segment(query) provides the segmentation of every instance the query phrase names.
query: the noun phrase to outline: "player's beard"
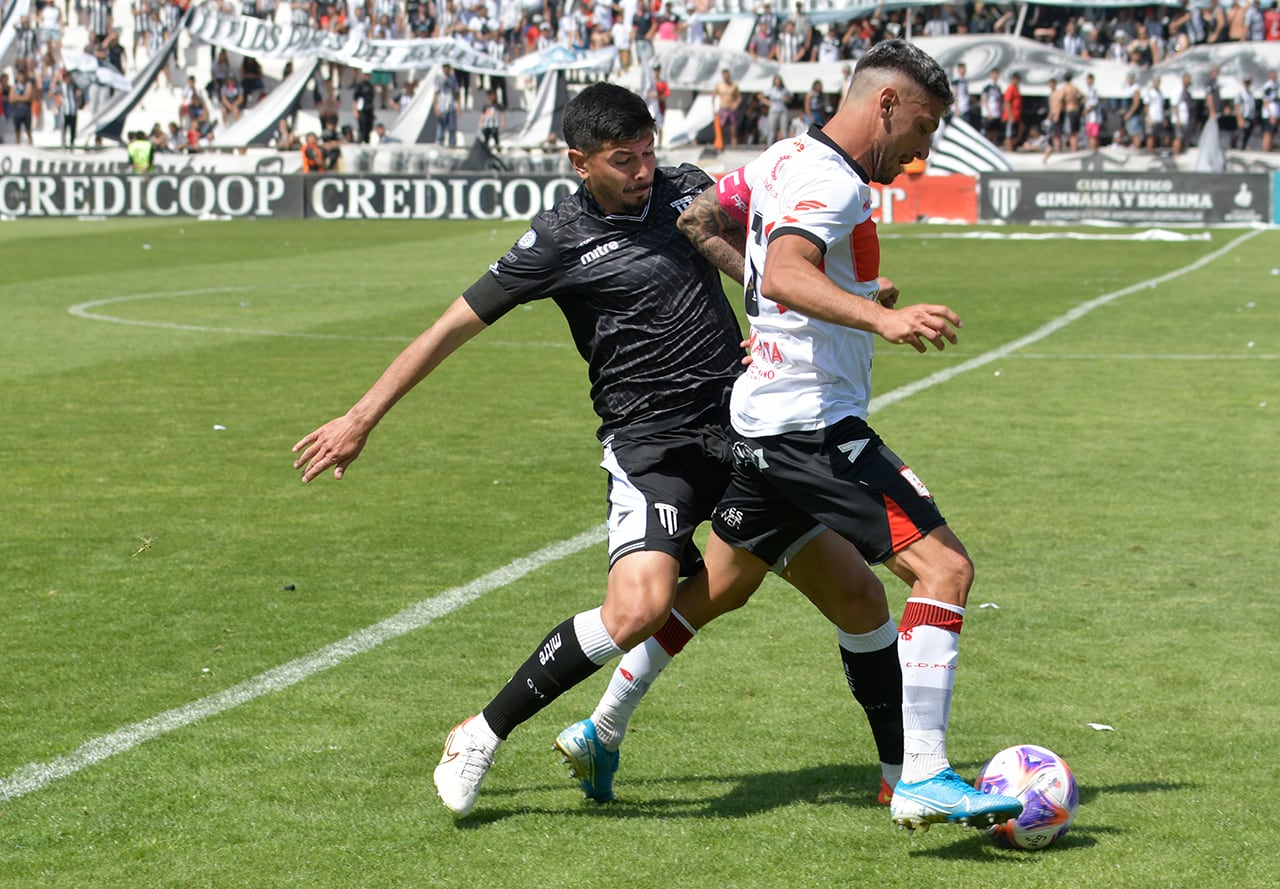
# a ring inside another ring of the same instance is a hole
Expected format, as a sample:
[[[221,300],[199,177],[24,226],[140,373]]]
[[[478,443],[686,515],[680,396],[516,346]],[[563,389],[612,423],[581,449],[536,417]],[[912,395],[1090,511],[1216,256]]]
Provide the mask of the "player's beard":
[[[875,164],[871,172],[871,181],[878,184],[887,185],[892,183],[902,171],[903,166],[898,157],[886,153]]]
[[[642,188],[627,189],[622,196],[623,201],[628,210],[636,212],[642,211],[647,204],[650,198],[652,190],[652,182]]]

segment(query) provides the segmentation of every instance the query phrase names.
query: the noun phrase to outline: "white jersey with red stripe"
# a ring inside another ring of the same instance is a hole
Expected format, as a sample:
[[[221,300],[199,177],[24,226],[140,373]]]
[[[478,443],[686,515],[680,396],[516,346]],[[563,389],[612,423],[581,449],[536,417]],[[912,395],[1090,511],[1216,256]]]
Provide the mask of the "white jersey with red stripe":
[[[870,372],[875,340],[873,333],[815,319],[770,300],[758,292],[768,242],[785,235],[805,237],[823,253],[821,269],[837,286],[858,297],[875,300],[879,293],[879,243],[871,213],[871,191],[859,165],[815,127],[803,136],[778,142],[753,161],[719,180],[720,204],[741,221],[740,208],[746,206],[747,247],[744,288],[751,327],[750,346],[753,362],[734,385],[731,406],[732,425],[743,436],[757,437],[824,428],[848,416],[866,418],[871,394]]]

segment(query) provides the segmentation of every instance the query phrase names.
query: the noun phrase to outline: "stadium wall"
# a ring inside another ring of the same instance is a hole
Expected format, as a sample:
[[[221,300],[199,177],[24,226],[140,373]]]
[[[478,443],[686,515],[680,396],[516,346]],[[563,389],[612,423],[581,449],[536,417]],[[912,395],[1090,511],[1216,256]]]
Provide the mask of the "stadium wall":
[[[268,217],[332,219],[529,219],[580,186],[577,177],[549,175],[513,175],[455,174],[426,177],[419,175],[301,175],[269,172],[173,172],[138,175],[125,172],[46,173],[0,173],[0,215],[9,218],[31,218],[171,216]],[[893,185],[873,186],[874,218],[885,223],[930,220],[971,223],[977,220],[977,180],[967,175],[903,177]]]
[[[140,175],[124,172],[0,172],[0,217],[10,219],[97,217],[184,217],[358,219],[525,219],[537,214],[579,187],[578,178],[564,175],[461,174],[423,175],[302,175],[279,172],[203,172],[187,170]],[[1102,222],[1135,225],[1249,225],[1280,221],[1280,174],[1139,174],[1005,172],[981,176],[901,176],[894,184],[872,186],[873,217],[879,222],[953,222],[1065,223]]]

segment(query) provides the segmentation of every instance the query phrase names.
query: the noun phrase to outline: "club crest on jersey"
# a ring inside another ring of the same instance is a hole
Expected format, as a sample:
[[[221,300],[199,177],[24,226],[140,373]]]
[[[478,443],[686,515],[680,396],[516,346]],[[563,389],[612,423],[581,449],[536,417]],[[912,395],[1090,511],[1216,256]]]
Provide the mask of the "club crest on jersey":
[[[531,228],[516,241],[516,246],[522,249],[528,249],[534,246],[537,240],[536,232]]]
[[[601,244],[584,254],[580,259],[581,265],[585,266],[619,249],[620,245],[618,241],[613,240],[606,243]]]
[[[674,536],[677,533],[679,524],[679,516],[678,509],[670,504],[660,503],[654,503],[653,507],[659,522],[667,533]]]
[[[696,195],[686,195],[678,198],[674,201],[670,202],[669,206],[681,213],[691,205],[695,199]]]

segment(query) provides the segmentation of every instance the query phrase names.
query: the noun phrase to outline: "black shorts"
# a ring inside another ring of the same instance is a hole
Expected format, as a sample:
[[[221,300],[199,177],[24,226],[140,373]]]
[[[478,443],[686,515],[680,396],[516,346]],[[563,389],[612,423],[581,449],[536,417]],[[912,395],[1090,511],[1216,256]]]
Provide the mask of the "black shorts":
[[[654,433],[633,439],[609,438],[605,443],[601,466],[609,474],[608,497],[609,566],[628,553],[643,551],[665,552],[680,561],[681,576],[690,576],[702,567],[701,555],[692,539],[696,527],[711,517],[730,480],[734,462],[732,433],[726,420]],[[758,539],[742,547],[772,565],[789,556],[821,530],[816,521],[808,517],[762,531]]]
[[[799,527],[817,521],[849,540],[870,564],[880,563],[946,522],[929,492],[911,470],[904,464],[860,418],[847,418],[826,429],[741,440],[735,447],[735,465],[732,479],[713,517],[713,529],[724,540],[770,561],[763,552],[769,541],[793,536]]]

